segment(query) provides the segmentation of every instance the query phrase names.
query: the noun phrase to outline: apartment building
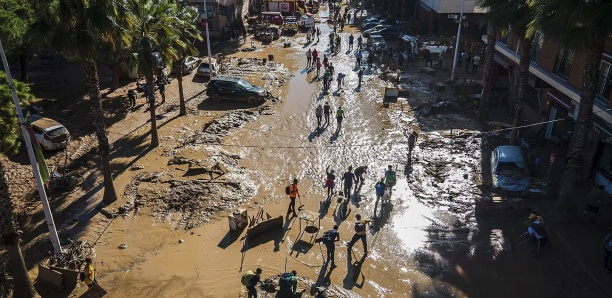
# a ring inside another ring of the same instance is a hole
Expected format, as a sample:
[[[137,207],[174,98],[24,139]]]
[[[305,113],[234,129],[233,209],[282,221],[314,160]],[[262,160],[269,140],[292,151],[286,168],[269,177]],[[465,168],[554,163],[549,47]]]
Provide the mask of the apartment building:
[[[420,0],[416,8],[416,12],[417,19],[425,24],[424,31],[419,34],[436,35],[457,35],[457,28],[462,2],[464,2],[463,15],[463,23],[462,36],[469,36],[477,38],[486,33],[486,29],[480,27],[483,17],[484,11],[478,7],[477,0]]]
[[[536,136],[565,147],[569,144],[577,115],[580,99],[580,91],[583,81],[585,56],[566,49],[559,43],[548,40],[541,32],[537,32],[532,42],[529,84],[523,110],[522,118],[529,123],[543,123],[531,130]],[[583,181],[589,180],[601,185],[605,185],[608,193],[612,193],[612,84],[612,37],[608,36],[605,49],[601,56],[600,69],[600,77],[597,83],[597,97],[593,108],[594,112],[593,125],[589,135],[582,176]],[[505,36],[496,42],[495,51],[495,66],[492,79],[497,88],[507,88],[511,95],[518,76],[519,50],[520,40]],[[486,42],[486,35],[481,38]]]

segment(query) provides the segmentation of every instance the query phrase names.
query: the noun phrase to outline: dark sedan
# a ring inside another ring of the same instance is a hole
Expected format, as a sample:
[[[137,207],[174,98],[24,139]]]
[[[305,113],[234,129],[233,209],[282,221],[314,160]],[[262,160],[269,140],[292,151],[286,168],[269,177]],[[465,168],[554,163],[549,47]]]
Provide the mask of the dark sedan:
[[[265,100],[266,92],[263,88],[255,86],[239,78],[221,77],[213,77],[208,83],[206,91],[206,95],[210,97],[214,101],[228,100],[243,101],[250,103],[261,102]]]
[[[406,31],[402,28],[394,27],[390,27],[388,28],[384,28],[377,31],[373,31],[369,33],[372,35],[379,35],[386,39],[387,40],[395,40],[400,38],[400,36]]]

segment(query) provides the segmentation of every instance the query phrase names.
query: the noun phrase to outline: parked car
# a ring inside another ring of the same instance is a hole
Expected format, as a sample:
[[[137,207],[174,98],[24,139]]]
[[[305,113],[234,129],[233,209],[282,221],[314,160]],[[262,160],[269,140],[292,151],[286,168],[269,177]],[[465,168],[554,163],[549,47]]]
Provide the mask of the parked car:
[[[212,64],[209,64],[209,59],[204,59],[200,65],[199,66],[196,73],[197,76],[208,77],[213,77],[217,75],[218,67],[216,61],[216,59],[212,58]]]
[[[61,149],[67,147],[70,141],[70,135],[67,129],[61,124],[56,121],[49,118],[44,118],[37,114],[35,114],[28,117],[35,137],[43,150],[48,151]]]
[[[406,31],[402,28],[400,27],[389,27],[387,28],[383,28],[379,30],[375,31],[373,31],[369,34],[375,35],[379,35],[386,39],[387,40],[394,40],[399,39],[399,37]]]
[[[519,146],[499,146],[492,152],[491,161],[492,187],[514,192],[521,192],[528,189],[530,181],[530,176],[525,159]]]
[[[273,41],[274,40],[279,39],[281,35],[283,30],[281,27],[275,25],[271,25],[265,30],[265,34],[271,36]]]
[[[298,25],[301,30],[305,30],[315,27],[315,20],[312,14],[310,13],[304,13],[306,14],[302,14],[298,21]]]
[[[446,52],[450,47],[451,46],[441,44],[436,42],[428,42],[423,45],[420,50],[425,50],[425,49],[429,50],[431,54],[438,54],[442,52]]]
[[[368,49],[371,49],[375,46],[373,45],[377,45],[377,48],[383,48],[386,46],[386,42],[384,38],[380,35],[377,35],[373,34],[372,36],[371,34],[366,43]]]
[[[192,72],[193,70],[197,68],[201,61],[202,60],[198,57],[196,57],[188,56],[184,61],[182,67],[183,74],[187,74]]]
[[[380,24],[377,22],[370,22],[368,23],[362,23],[362,27],[361,25],[362,31],[368,30]]]
[[[285,16],[284,23],[282,29],[283,29],[283,33],[290,32],[297,32],[298,28],[298,25],[295,17],[291,16],[287,16],[286,18]]]
[[[230,100],[243,101],[248,103],[261,102],[265,101],[266,92],[263,88],[252,85],[240,78],[222,77],[216,77],[211,79],[208,83],[206,91],[206,95],[210,97],[214,101],[220,101],[224,99]]]
[[[370,36],[371,32],[376,31],[377,31],[384,28],[391,27],[391,25],[380,25],[380,24],[368,29],[364,30],[362,33],[363,36],[367,38],[368,37]]]

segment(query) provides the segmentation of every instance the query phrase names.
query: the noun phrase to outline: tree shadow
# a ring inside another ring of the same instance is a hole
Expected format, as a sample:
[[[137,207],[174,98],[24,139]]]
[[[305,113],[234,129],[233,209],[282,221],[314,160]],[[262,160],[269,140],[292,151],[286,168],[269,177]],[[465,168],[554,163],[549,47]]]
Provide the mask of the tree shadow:
[[[199,110],[212,111],[226,111],[233,110],[248,109],[257,107],[262,105],[266,103],[266,101],[255,103],[240,102],[238,101],[225,100],[218,102],[213,101],[209,96],[207,98],[200,102],[197,107]]]

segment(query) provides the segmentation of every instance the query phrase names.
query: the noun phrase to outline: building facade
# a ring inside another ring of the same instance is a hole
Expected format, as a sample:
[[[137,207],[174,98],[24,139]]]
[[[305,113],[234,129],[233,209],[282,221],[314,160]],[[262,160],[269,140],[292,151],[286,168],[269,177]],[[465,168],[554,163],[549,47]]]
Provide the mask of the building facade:
[[[419,0],[417,8],[417,20],[425,24],[424,31],[419,33],[431,35],[456,35],[459,16],[461,12],[461,7],[463,0]],[[465,0],[463,11],[463,24],[462,35],[478,38],[487,31],[480,26],[483,18],[484,11],[479,8],[476,0]]]
[[[583,83],[585,56],[568,50],[558,43],[549,40],[540,32],[536,32],[532,43],[529,85],[522,116],[528,123],[540,123],[532,131],[537,137],[562,146],[568,147],[577,115],[580,99],[580,89]],[[600,77],[597,83],[596,100],[593,109],[593,125],[588,137],[588,143],[585,154],[584,166],[581,177],[583,181],[590,181],[606,186],[607,193],[612,193],[612,84],[612,38],[608,37],[605,49],[600,58]],[[513,89],[518,71],[520,40],[505,36],[496,42],[495,51],[495,68],[493,80],[497,87]],[[486,35],[481,38],[486,42]]]
[[[196,6],[198,9],[199,15],[198,19],[199,23],[198,27],[203,33],[207,24],[209,27],[209,33],[211,37],[219,37],[223,36],[228,28],[234,23],[241,20],[246,11],[243,12],[244,0],[189,0],[190,5]],[[206,1],[207,14],[204,10],[204,1]]]

